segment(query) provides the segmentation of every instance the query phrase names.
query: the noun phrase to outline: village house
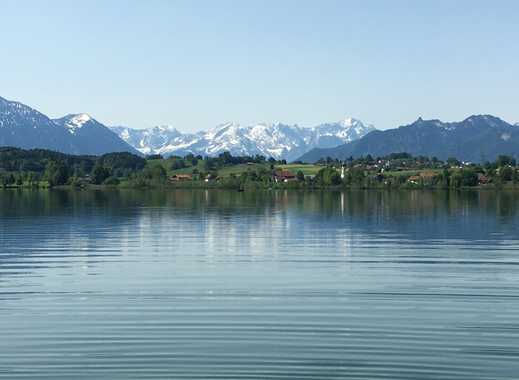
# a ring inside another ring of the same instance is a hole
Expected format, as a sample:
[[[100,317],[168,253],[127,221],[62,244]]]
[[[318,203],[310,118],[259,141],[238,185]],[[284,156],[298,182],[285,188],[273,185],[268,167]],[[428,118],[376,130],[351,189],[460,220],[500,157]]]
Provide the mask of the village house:
[[[421,177],[418,175],[413,175],[415,176],[410,176],[407,180],[408,183],[417,184],[420,182]]]
[[[206,183],[215,181],[217,178],[218,177],[212,174],[208,174],[205,178],[204,180]]]
[[[192,179],[192,175],[190,174],[176,174],[170,177],[170,181],[174,182],[183,181],[191,181]]]
[[[276,171],[274,174],[274,181],[277,182],[288,182],[297,180],[296,176],[292,173],[288,171],[284,170],[280,170],[282,171]]]

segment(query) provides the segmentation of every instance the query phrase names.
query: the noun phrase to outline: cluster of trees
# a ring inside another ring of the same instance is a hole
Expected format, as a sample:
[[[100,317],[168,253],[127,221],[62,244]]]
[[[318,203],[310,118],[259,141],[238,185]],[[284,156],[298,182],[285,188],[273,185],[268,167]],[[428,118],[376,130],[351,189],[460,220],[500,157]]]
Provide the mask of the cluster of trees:
[[[274,164],[252,168],[237,175],[232,174],[219,180],[219,187],[230,188],[270,188],[274,187],[289,188],[317,188],[333,186],[338,186],[343,183],[340,174],[335,168],[330,166],[324,167],[314,176],[305,176],[302,171],[297,171],[294,178],[287,182],[279,182],[275,180],[278,170]]]
[[[112,153],[101,156],[76,156],[41,149],[27,150],[9,147],[0,149],[0,186],[6,187],[13,186],[49,186],[72,185],[82,186],[87,184],[102,185],[118,185],[123,179],[132,187],[142,187],[163,185],[168,181],[167,169],[172,170],[184,168],[191,168],[190,172],[204,175],[210,173],[216,177],[218,170],[230,166],[248,163],[269,163],[272,170],[276,164],[283,164],[287,161],[278,161],[258,155],[236,157],[227,152],[223,153],[216,157],[205,157],[189,154],[184,157],[175,156],[165,159],[159,155],[148,156],[146,159],[129,153]],[[246,173],[239,178],[232,176],[227,179],[229,187],[236,182],[253,182],[270,179],[271,173],[267,170],[250,173]],[[159,164],[153,164],[154,160],[160,160]]]
[[[71,184],[75,185],[87,182],[95,184],[118,183],[118,178],[128,176],[135,172],[143,169],[146,164],[146,160],[138,156],[128,153],[112,153],[101,156],[76,156],[40,149],[28,150],[6,147],[0,149],[0,185],[4,187],[9,186],[42,186],[42,183],[51,186]]]
[[[174,170],[192,167],[196,167],[202,165],[202,170],[205,172],[211,172],[216,171],[224,167],[248,163],[252,163],[261,164],[268,163],[272,165],[281,164],[286,164],[286,160],[276,160],[273,158],[267,158],[261,155],[249,156],[234,156],[228,152],[224,152],[215,157],[211,157],[207,156],[203,157],[199,155],[195,156],[193,154],[189,154],[183,157],[177,156],[173,156],[168,159],[171,163],[170,169]],[[161,157],[158,156],[149,156],[156,159]]]
[[[507,156],[499,156],[495,162],[486,162],[481,165],[462,163],[454,159],[442,160],[420,156],[414,157],[407,153],[396,153],[380,158],[368,156],[355,159],[351,158],[342,162],[329,159],[315,176],[305,176],[300,170],[287,182],[276,180],[276,172],[280,164],[286,164],[287,161],[270,159],[260,155],[236,157],[227,152],[215,157],[202,157],[189,154],[184,157],[174,156],[164,160],[160,155],[151,156],[146,159],[129,153],[112,153],[101,156],[74,156],[40,149],[26,150],[15,148],[0,148],[0,187],[45,186],[73,185],[82,186],[87,184],[102,185],[117,185],[123,180],[129,187],[147,187],[162,186],[168,183],[168,171],[185,168],[186,173],[194,174],[201,179],[210,173],[212,178],[218,177],[218,183],[211,182],[211,186],[234,188],[254,187],[259,188],[282,187],[313,188],[336,187],[355,188],[388,188],[411,187],[452,188],[470,187],[483,183],[491,183],[497,187],[510,183],[519,183],[519,174],[515,158]],[[222,169],[242,164],[252,164],[237,174],[217,176]],[[344,166],[344,178],[341,177],[341,171]],[[411,180],[411,173],[419,174],[414,175],[415,179]]]

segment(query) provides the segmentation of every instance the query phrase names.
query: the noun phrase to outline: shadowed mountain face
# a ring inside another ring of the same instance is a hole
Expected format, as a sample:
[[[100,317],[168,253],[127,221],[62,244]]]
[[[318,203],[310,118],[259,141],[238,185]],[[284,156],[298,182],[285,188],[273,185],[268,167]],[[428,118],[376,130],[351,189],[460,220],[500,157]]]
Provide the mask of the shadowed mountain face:
[[[441,159],[455,157],[464,161],[479,162],[496,159],[498,155],[502,154],[519,157],[519,127],[508,123],[496,117],[488,115],[475,115],[460,122],[446,123],[436,120],[424,120],[420,119],[409,125],[383,131],[373,131],[360,139],[331,149],[315,149],[303,155],[300,159],[306,162],[314,162],[322,158],[329,157],[341,159],[346,159],[351,156],[355,158],[369,154],[374,157],[387,155],[391,153],[406,152],[415,155],[435,156]]]
[[[68,130],[74,149],[81,154],[88,154],[99,155],[112,152],[130,152],[136,154],[141,154],[120,138],[112,131],[107,127],[97,121],[86,114],[79,114],[77,115],[68,115],[62,118],[53,120],[55,123]]]
[[[122,140],[108,128],[86,114],[68,115],[62,118],[53,120],[38,111],[18,102],[9,101],[0,97],[0,146],[12,146],[26,149],[41,148],[72,154],[89,154],[98,155],[113,152],[128,152],[139,154],[136,150]]]

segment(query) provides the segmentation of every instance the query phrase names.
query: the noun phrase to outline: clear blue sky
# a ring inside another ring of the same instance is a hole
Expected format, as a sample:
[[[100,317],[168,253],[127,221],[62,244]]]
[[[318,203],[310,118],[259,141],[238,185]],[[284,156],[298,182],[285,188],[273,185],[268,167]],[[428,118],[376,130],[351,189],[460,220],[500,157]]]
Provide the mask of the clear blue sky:
[[[0,38],[0,96],[26,103],[53,117],[85,111],[104,123],[142,128],[160,124],[171,124],[184,131],[205,129],[228,120],[245,124],[261,121],[276,121],[311,126],[322,122],[339,120],[348,115],[370,122],[383,129],[409,123],[419,117],[458,120],[475,113],[491,113],[511,122],[519,122],[519,1],[305,1],[214,0],[210,1],[3,1],[1,7]]]

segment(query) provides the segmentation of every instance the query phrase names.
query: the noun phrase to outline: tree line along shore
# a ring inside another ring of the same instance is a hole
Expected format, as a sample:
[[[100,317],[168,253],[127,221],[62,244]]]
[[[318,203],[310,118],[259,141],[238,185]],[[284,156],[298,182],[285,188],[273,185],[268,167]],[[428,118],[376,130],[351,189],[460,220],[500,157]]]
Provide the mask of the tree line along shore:
[[[50,188],[54,187],[85,188],[109,187],[130,188],[217,188],[242,190],[253,189],[452,189],[472,188],[509,189],[519,188],[519,170],[515,158],[503,155],[492,162],[478,163],[462,162],[454,158],[443,160],[433,157],[413,156],[407,153],[396,153],[383,157],[350,158],[342,161],[330,158],[321,160],[313,164],[298,162],[289,163],[262,156],[233,156],[227,152],[215,157],[205,157],[189,154],[183,157],[176,156],[165,158],[159,155],[142,157],[128,153],[112,153],[99,156],[77,156],[39,149],[27,150],[3,146],[0,150],[0,188]]]

